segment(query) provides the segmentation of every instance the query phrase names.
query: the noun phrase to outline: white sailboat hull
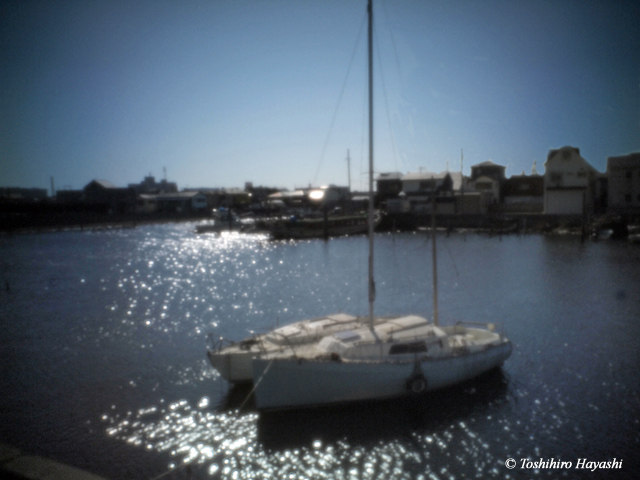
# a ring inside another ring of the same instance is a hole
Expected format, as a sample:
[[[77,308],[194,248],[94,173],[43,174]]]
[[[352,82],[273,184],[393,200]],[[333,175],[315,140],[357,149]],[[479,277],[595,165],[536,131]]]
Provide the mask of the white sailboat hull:
[[[252,363],[256,405],[259,410],[269,410],[327,405],[356,401],[385,399],[436,390],[468,380],[499,366],[509,357],[512,347],[509,341],[476,352],[434,359],[422,358],[417,361],[394,362],[388,361],[355,361],[301,360],[293,358],[255,358]]]
[[[209,350],[207,353],[209,360],[212,365],[220,374],[224,379],[231,383],[247,383],[252,381],[252,369],[251,362],[256,353],[251,351],[239,352],[239,351],[220,353]]]

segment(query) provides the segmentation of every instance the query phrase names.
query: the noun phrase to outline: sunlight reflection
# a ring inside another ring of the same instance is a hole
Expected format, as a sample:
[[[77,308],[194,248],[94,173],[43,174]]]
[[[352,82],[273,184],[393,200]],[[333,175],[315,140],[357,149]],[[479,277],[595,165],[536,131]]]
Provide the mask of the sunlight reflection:
[[[327,442],[319,438],[288,447],[271,446],[259,437],[258,413],[221,412],[211,411],[209,397],[202,397],[194,408],[187,399],[176,400],[163,407],[152,406],[121,416],[108,413],[102,416],[108,435],[132,445],[167,455],[173,460],[168,463],[168,469],[175,470],[188,465],[209,476],[223,479],[244,478],[267,478],[275,475],[279,478],[362,478],[366,479],[459,478],[450,473],[455,463],[455,471],[471,473],[483,472],[484,478],[501,478],[502,471],[494,467],[499,460],[491,455],[488,441],[480,437],[474,430],[475,419],[455,422],[438,432],[410,434],[412,441],[407,442],[403,435],[397,438],[381,439],[372,445],[361,445],[345,438]],[[279,437],[287,437],[292,426],[279,430],[283,425],[276,422],[273,433]],[[491,441],[501,442],[506,439],[495,438]],[[495,418],[499,422],[506,422],[501,418]]]

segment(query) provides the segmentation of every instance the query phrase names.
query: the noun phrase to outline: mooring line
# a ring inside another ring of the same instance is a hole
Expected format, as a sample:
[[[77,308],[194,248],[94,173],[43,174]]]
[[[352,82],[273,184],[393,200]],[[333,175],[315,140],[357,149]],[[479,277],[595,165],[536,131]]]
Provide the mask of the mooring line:
[[[245,405],[249,399],[263,379],[271,367],[276,357],[273,357],[269,363],[267,367],[261,375],[259,379],[254,384],[252,388],[248,394],[245,399],[237,410],[237,413],[239,413]]]

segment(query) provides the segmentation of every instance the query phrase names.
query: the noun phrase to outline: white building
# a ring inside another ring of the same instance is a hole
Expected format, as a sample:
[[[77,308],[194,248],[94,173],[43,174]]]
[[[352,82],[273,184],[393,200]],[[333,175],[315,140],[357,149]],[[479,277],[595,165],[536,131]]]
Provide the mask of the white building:
[[[207,198],[204,193],[197,191],[185,191],[183,192],[157,194],[157,207],[158,211],[165,212],[183,213],[184,212],[201,212],[206,210],[208,206],[207,202]]]
[[[559,149],[550,150],[545,164],[544,187],[544,208],[546,214],[567,215],[580,215],[593,210],[596,196],[596,183],[600,174],[585,159],[581,157],[579,149],[571,146],[566,146]]]
[[[487,176],[481,176],[468,181],[465,191],[470,192],[477,192],[482,196],[484,205],[487,206],[499,203],[501,192],[501,186],[499,181],[494,178]]]
[[[461,172],[442,172],[437,174],[432,172],[415,172],[408,173],[401,178],[402,184],[402,194],[398,200],[399,205],[388,203],[395,211],[399,211],[419,213],[426,213],[431,212],[431,207],[434,193],[437,197],[438,209],[438,214],[455,214],[456,210],[454,194],[461,191],[463,177]]]
[[[462,185],[462,174],[459,172],[443,172],[439,173],[427,172],[415,172],[408,173],[401,178],[402,184],[402,188],[405,194],[409,195],[416,194],[431,194],[434,188],[438,191],[459,191]]]

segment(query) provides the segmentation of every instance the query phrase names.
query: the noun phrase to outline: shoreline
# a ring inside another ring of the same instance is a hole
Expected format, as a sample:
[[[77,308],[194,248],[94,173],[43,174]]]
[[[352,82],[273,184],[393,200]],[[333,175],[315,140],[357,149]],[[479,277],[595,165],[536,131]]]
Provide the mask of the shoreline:
[[[496,236],[500,235],[523,234],[573,235],[585,238],[599,236],[599,232],[609,231],[608,238],[625,238],[632,233],[640,232],[640,220],[636,218],[625,218],[620,216],[606,215],[593,216],[588,222],[581,216],[568,216],[537,214],[512,214],[508,215],[439,215],[435,217],[436,228],[450,233],[463,231]],[[75,218],[40,218],[35,221],[25,221],[0,225],[0,236],[5,236],[80,231],[96,231],[130,229],[140,226],[174,223],[203,222],[212,220],[211,216],[195,215],[117,215],[107,218],[101,215],[93,215],[89,217]],[[385,214],[376,231],[381,232],[430,230],[431,226],[431,216],[427,214]],[[258,224],[261,217],[257,217]]]

